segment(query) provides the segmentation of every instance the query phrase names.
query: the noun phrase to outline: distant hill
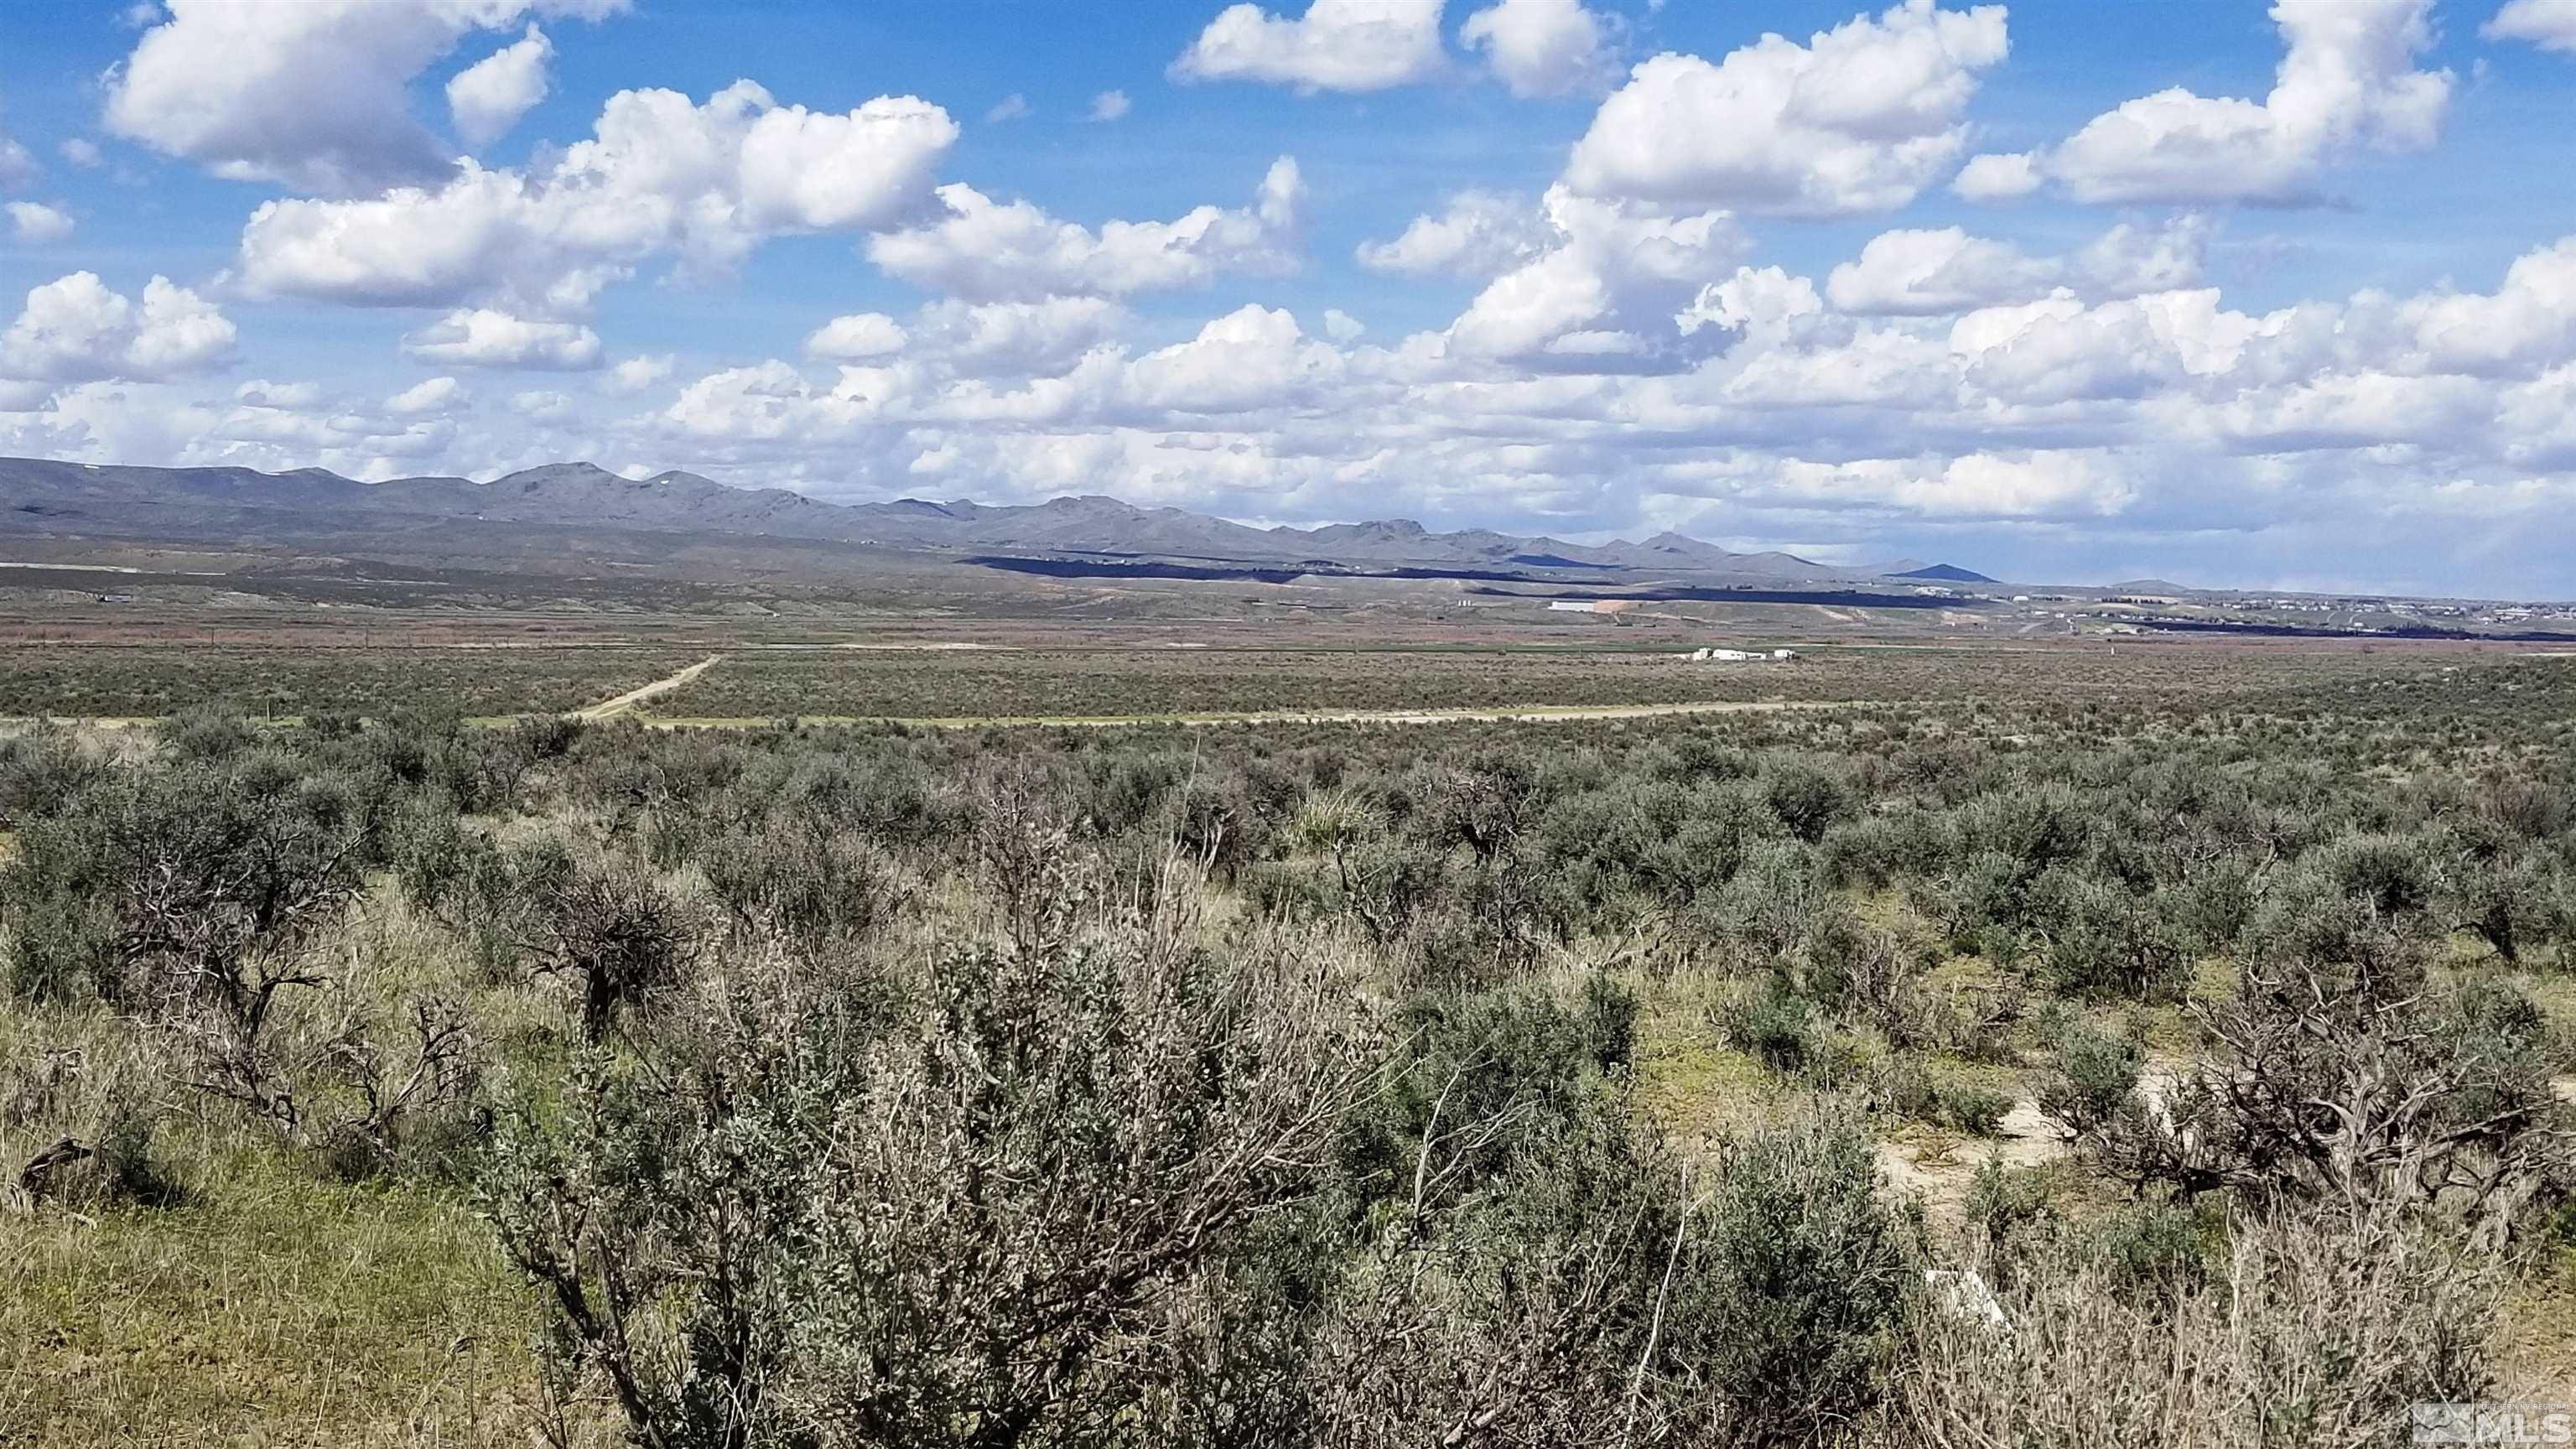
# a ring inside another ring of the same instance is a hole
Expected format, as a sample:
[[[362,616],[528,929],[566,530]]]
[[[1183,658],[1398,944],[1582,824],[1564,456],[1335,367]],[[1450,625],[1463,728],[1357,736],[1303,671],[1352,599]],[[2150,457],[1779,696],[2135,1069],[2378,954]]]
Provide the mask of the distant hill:
[[[1946,563],[1940,563],[1889,574],[1886,577],[1962,583],[1995,584],[1999,581],[1979,573]]]
[[[241,468],[151,468],[0,457],[0,535],[97,538],[207,548],[263,546],[421,558],[563,547],[562,534],[578,536],[584,556],[654,565],[668,551],[636,540],[661,535],[703,543],[731,538],[962,554],[1157,559],[1212,566],[1391,568],[1690,576],[1785,582],[1856,582],[1883,576],[1877,568],[1838,568],[1776,551],[1739,554],[1674,532],[1594,546],[1483,530],[1436,532],[1405,518],[1300,528],[1257,528],[1172,507],[1144,508],[1105,496],[1060,497],[1032,505],[987,505],[964,500],[830,504],[784,489],[738,488],[678,470],[635,481],[582,461],[526,469],[488,482],[431,475],[364,484],[317,468],[272,474]],[[1983,582],[1980,575],[1954,570],[1920,575]]]

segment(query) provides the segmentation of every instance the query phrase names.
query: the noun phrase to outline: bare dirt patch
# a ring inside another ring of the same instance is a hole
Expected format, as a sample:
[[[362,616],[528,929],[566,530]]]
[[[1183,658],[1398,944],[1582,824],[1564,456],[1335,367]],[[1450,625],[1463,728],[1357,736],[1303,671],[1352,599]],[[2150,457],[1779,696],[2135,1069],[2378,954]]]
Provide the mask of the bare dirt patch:
[[[1949,1225],[1960,1222],[1967,1190],[1977,1171],[1989,1160],[2000,1160],[2006,1168],[2027,1169],[2049,1166],[2070,1156],[2071,1146],[2064,1125],[2041,1111],[2033,1098],[2020,1098],[1999,1122],[1995,1136],[1979,1138],[1940,1133],[1913,1140],[1884,1142],[1878,1147],[1881,1173],[1899,1192],[1919,1196],[1934,1222]]]

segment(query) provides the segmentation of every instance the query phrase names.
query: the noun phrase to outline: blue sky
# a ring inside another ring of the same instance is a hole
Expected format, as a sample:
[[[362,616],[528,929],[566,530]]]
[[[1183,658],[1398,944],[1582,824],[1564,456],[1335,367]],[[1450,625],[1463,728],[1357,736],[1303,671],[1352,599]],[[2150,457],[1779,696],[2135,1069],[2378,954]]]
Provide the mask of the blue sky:
[[[475,475],[569,457],[858,499],[913,494],[1016,502],[1081,491],[1299,524],[1393,514],[1586,538],[1664,528],[1841,558],[1936,556],[2020,576],[2576,596],[2566,521],[2576,490],[2575,0],[1877,6],[1564,0],[824,4],[679,0],[173,0],[169,5],[11,6],[0,37],[0,451],[111,461]]]

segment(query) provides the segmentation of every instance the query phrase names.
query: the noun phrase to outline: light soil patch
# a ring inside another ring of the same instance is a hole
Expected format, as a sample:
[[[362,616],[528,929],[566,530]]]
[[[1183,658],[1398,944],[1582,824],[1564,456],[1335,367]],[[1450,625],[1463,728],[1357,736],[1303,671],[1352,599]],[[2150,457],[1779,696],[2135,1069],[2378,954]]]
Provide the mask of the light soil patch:
[[[634,710],[644,701],[680,688],[692,682],[725,657],[720,653],[689,666],[672,675],[575,711],[575,717],[590,722],[602,721]]]
[[[1995,1136],[1980,1138],[1942,1132],[1911,1140],[1882,1142],[1877,1149],[1882,1176],[1901,1193],[1919,1195],[1931,1220],[1949,1227],[1963,1220],[1966,1193],[1977,1171],[1989,1160],[2000,1160],[2007,1169],[2039,1169],[2068,1158],[2072,1151],[2064,1125],[2041,1111],[2033,1098],[2019,1099],[2000,1121]]]

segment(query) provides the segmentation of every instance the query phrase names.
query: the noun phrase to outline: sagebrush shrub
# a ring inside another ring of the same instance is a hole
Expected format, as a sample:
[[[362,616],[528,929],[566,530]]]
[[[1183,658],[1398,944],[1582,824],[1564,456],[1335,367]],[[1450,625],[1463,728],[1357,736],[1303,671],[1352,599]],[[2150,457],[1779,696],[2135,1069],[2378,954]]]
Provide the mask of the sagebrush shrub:
[[[1878,1391],[1915,1278],[1916,1246],[1912,1226],[1881,1199],[1876,1158],[1863,1131],[1852,1121],[1823,1118],[1776,1128],[1733,1143],[1724,1152],[1704,1224],[1709,1280],[1700,1288],[1708,1315],[1712,1386],[1725,1397],[1737,1442],[1784,1445],[1813,1442],[1865,1412]]]

